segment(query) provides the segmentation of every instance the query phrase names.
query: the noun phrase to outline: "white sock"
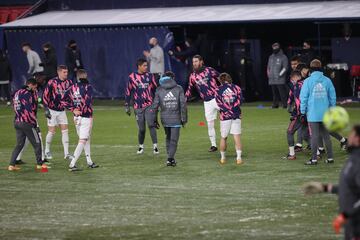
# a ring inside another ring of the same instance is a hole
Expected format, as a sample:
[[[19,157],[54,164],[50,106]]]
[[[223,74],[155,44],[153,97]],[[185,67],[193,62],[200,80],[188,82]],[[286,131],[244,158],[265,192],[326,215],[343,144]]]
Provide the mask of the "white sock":
[[[41,145],[42,153],[42,160],[45,160],[45,154],[43,141],[40,131],[39,134],[38,133]]]
[[[144,144],[140,144],[139,147],[140,148],[144,148]]]
[[[79,142],[76,148],[74,153],[74,157],[71,162],[69,166],[70,168],[74,167],[83,150],[85,146],[85,143],[83,142]]]
[[[86,156],[86,160],[88,165],[92,165],[93,163],[91,158],[90,145],[90,138],[86,143],[84,147],[84,151]]]
[[[49,131],[46,136],[45,152],[47,153],[50,152],[50,146],[54,135],[55,134]]]
[[[320,152],[318,148],[317,151],[317,155],[320,155]]]
[[[64,156],[66,157],[69,153],[69,140],[68,129],[66,130],[62,130],[62,142],[64,150]]]
[[[153,145],[153,149],[157,148],[157,143],[154,143]]]
[[[29,141],[27,137],[24,144],[24,145],[21,151],[18,155],[16,159],[17,160],[21,160],[23,154],[29,143]]]
[[[324,150],[324,147],[320,147],[317,149],[321,150]]]
[[[241,160],[241,156],[242,152],[241,150],[236,150],[237,156],[237,160]]]
[[[289,147],[289,155],[294,156],[295,154],[294,146],[290,146],[292,147]]]
[[[206,122],[208,123],[208,133],[211,144],[211,146],[217,147],[216,142],[216,136],[215,125],[214,121],[210,121]]]
[[[301,147],[302,147],[302,144],[300,143],[296,143],[296,146]]]
[[[342,138],[340,141],[342,143],[343,143],[347,140],[343,137]]]
[[[221,159],[226,159],[226,152],[224,152],[220,151],[221,157]]]

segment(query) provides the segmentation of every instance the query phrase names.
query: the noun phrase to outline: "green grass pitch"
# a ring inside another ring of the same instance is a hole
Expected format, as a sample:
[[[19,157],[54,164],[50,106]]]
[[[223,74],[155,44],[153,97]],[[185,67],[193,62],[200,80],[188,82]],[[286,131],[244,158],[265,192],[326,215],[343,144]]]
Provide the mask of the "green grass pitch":
[[[22,166],[21,172],[10,172],[6,170],[15,141],[15,134],[12,123],[13,115],[12,110],[4,105],[0,106],[0,239],[222,239],[342,239],[333,233],[330,223],[337,212],[337,196],[323,195],[304,197],[300,186],[307,181],[337,182],[339,172],[346,158],[345,154],[334,139],[335,165],[321,163],[314,167],[302,165],[309,157],[309,153],[299,153],[296,161],[286,161],[281,159],[287,152],[286,133],[289,117],[284,109],[260,109],[250,105],[243,106],[243,166],[236,166],[232,139],[228,151],[228,164],[219,166],[219,153],[208,153],[209,143],[206,127],[198,126],[199,121],[204,121],[203,108],[200,104],[189,105],[189,123],[182,131],[177,155],[178,167],[165,167],[164,133],[161,128],[158,133],[161,154],[157,156],[152,155],[150,138],[147,132],[144,155],[137,156],[137,130],[134,116],[126,116],[122,107],[97,103],[95,107],[94,124],[92,139],[92,159],[102,167],[95,169],[87,169],[84,155],[79,160],[79,165],[84,171],[72,173],[67,171],[68,164],[63,158],[60,131],[55,135],[52,151],[55,158],[48,173],[35,172],[33,150],[29,147],[23,159],[27,164]],[[78,139],[69,113],[70,149],[74,151]],[[348,109],[353,124],[360,119],[360,107],[354,107]],[[46,133],[45,122],[42,109],[39,114],[42,131]],[[219,137],[219,122],[216,126]]]

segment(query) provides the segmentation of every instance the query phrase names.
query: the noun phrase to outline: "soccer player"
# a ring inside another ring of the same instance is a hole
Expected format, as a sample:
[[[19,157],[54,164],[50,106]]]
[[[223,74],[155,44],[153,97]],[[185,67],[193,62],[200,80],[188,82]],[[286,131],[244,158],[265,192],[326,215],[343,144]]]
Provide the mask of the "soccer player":
[[[174,73],[170,72],[166,72],[163,77],[159,79],[160,87],[157,88],[152,106],[152,107],[156,113],[160,107],[161,113],[161,121],[165,131],[166,137],[166,148],[168,156],[167,163],[166,161],[167,166],[176,166],[176,161],[174,157],[176,152],[180,133],[180,128],[186,124],[187,120],[187,113],[186,102],[183,90],[181,86],[177,85],[175,81],[175,77]]]
[[[77,171],[80,169],[76,167],[76,163],[80,156],[83,150],[85,151],[86,160],[89,168],[95,168],[100,167],[94,163],[91,158],[90,145],[90,139],[93,122],[93,117],[92,119],[93,111],[92,107],[93,101],[93,87],[89,84],[86,71],[80,68],[76,73],[78,82],[73,85],[67,93],[66,99],[63,104],[74,113],[74,122],[76,127],[76,131],[79,138],[78,144],[76,148],[72,159],[69,166],[69,171]]]
[[[290,116],[290,122],[287,131],[287,139],[289,148],[289,152],[285,159],[292,160],[296,160],[295,151],[295,143],[294,136],[296,131],[298,131],[298,135],[303,134],[307,131],[306,126],[306,122],[302,122],[301,118],[300,105],[300,93],[303,83],[301,72],[295,70],[291,73],[290,77],[291,83],[291,87],[289,93],[288,104]]]
[[[191,97],[193,88],[194,89],[195,87],[204,103],[205,117],[207,122],[208,128],[208,134],[210,139],[211,145],[209,152],[213,152],[217,151],[216,138],[215,125],[215,121],[217,117],[217,111],[218,107],[215,98],[216,92],[218,88],[217,83],[217,78],[220,74],[215,70],[213,68],[204,66],[203,58],[199,55],[195,55],[192,59],[193,68],[193,72],[189,75],[189,85],[185,95],[188,100]]]
[[[216,96],[216,102],[220,111],[220,130],[221,134],[220,147],[220,152],[221,156],[220,163],[222,164],[226,163],[227,138],[229,134],[232,134],[234,138],[236,153],[237,155],[235,163],[239,165],[243,163],[241,155],[242,153],[242,148],[240,136],[241,136],[241,111],[240,106],[242,102],[242,95],[240,87],[236,85],[232,84],[232,79],[230,75],[226,73],[221,73],[219,79],[221,85],[217,91]]]
[[[339,215],[334,219],[333,224],[334,230],[339,233],[343,225],[345,228],[345,240],[360,240],[360,196],[359,192],[360,186],[360,124],[353,127],[348,139],[348,147],[349,157],[340,174],[340,180],[338,185],[329,184],[325,184],[318,182],[312,182],[305,184],[304,189],[306,195],[311,194],[324,192],[338,194],[339,196]]]
[[[17,91],[15,93],[13,99],[13,106],[15,114],[15,118],[14,125],[16,132],[17,144],[12,154],[8,170],[13,171],[20,170],[20,168],[16,166],[16,159],[20,152],[24,146],[27,137],[34,149],[36,158],[37,165],[36,168],[38,169],[47,168],[47,165],[43,164],[41,153],[41,146],[40,139],[38,134],[39,130],[37,126],[37,109],[38,105],[37,101],[38,99],[36,90],[37,84],[35,79],[32,78],[27,80],[26,85]]]
[[[317,154],[320,137],[322,136],[325,142],[328,158],[325,163],[334,163],[333,156],[332,145],[329,133],[324,126],[322,121],[324,114],[328,109],[336,104],[336,96],[335,89],[330,79],[324,76],[322,72],[322,66],[320,60],[314,59],[310,65],[311,73],[310,77],[305,80],[300,93],[300,104],[301,118],[304,119],[307,117],[311,138],[311,144],[312,158],[304,164],[309,165],[317,165]]]
[[[33,75],[36,80],[37,84],[38,104],[41,108],[42,99],[42,95],[44,86],[46,83],[45,75],[41,73],[37,73]],[[27,137],[23,148],[19,154],[16,159],[16,165],[20,165],[25,163],[26,162],[22,161],[22,156],[27,147],[29,143],[29,139],[28,141]],[[45,159],[45,155],[43,143],[42,134],[41,134],[39,126],[37,126],[39,130],[39,132],[38,134],[40,139],[42,152],[42,161],[46,164],[50,163]]]
[[[70,89],[72,85],[72,81],[68,79],[68,71],[67,67],[63,65],[58,65],[57,71],[58,77],[50,80],[46,86],[43,95],[43,101],[45,109],[45,114],[47,118],[48,132],[46,137],[45,154],[45,159],[52,159],[52,155],[50,149],[51,143],[56,129],[56,125],[60,127],[62,135],[62,142],[64,150],[64,159],[72,160],[72,157],[69,153],[69,143],[68,126],[68,122],[65,110],[63,103],[66,92]]]
[[[155,120],[156,116],[155,112],[151,108],[153,101],[154,94],[157,86],[154,75],[148,72],[148,62],[144,59],[141,58],[137,60],[137,72],[134,72],[129,75],[129,78],[125,92],[125,110],[126,114],[131,115],[130,104],[132,98],[134,102],[133,106],[138,126],[138,140],[139,146],[137,154],[143,154],[144,150],[144,144],[146,129],[146,123],[147,123],[150,133],[151,138],[153,143],[153,154],[159,154],[157,142],[157,136],[156,129],[158,126]]]

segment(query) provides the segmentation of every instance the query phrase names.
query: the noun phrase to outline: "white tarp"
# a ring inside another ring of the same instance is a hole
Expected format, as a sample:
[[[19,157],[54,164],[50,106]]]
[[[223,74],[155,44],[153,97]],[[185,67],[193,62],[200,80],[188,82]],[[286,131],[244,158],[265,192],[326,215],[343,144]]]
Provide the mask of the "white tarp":
[[[196,23],[213,22],[229,22],[283,20],[321,20],[344,19],[353,19],[360,18],[360,0],[353,1],[309,2],[291,3],[269,4],[222,5],[216,6],[182,7],[160,8],[117,9],[111,10],[93,10],[71,11],[53,11],[22,19],[2,25],[4,27],[25,27],[48,26],[110,25],[148,24]]]

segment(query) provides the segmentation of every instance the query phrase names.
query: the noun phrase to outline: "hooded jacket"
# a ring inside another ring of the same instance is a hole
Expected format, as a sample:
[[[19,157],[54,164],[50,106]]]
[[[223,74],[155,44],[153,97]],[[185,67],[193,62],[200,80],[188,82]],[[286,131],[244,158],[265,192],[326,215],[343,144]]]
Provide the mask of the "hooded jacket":
[[[304,80],[304,83],[301,89],[300,96],[300,108],[301,114],[306,114],[308,122],[322,122],[325,112],[331,107],[336,106],[336,96],[335,89],[330,79],[323,75],[323,73],[319,71],[314,71],[308,78]]]
[[[278,85],[285,84],[286,82],[286,74],[288,67],[288,59],[281,49],[278,53],[273,53],[269,58],[267,67],[268,75],[269,85]]]
[[[161,122],[164,127],[179,127],[187,122],[187,111],[186,102],[183,90],[181,86],[177,85],[173,79],[169,79],[165,81],[157,88],[152,106],[152,107],[156,112],[160,107],[161,115]]]

